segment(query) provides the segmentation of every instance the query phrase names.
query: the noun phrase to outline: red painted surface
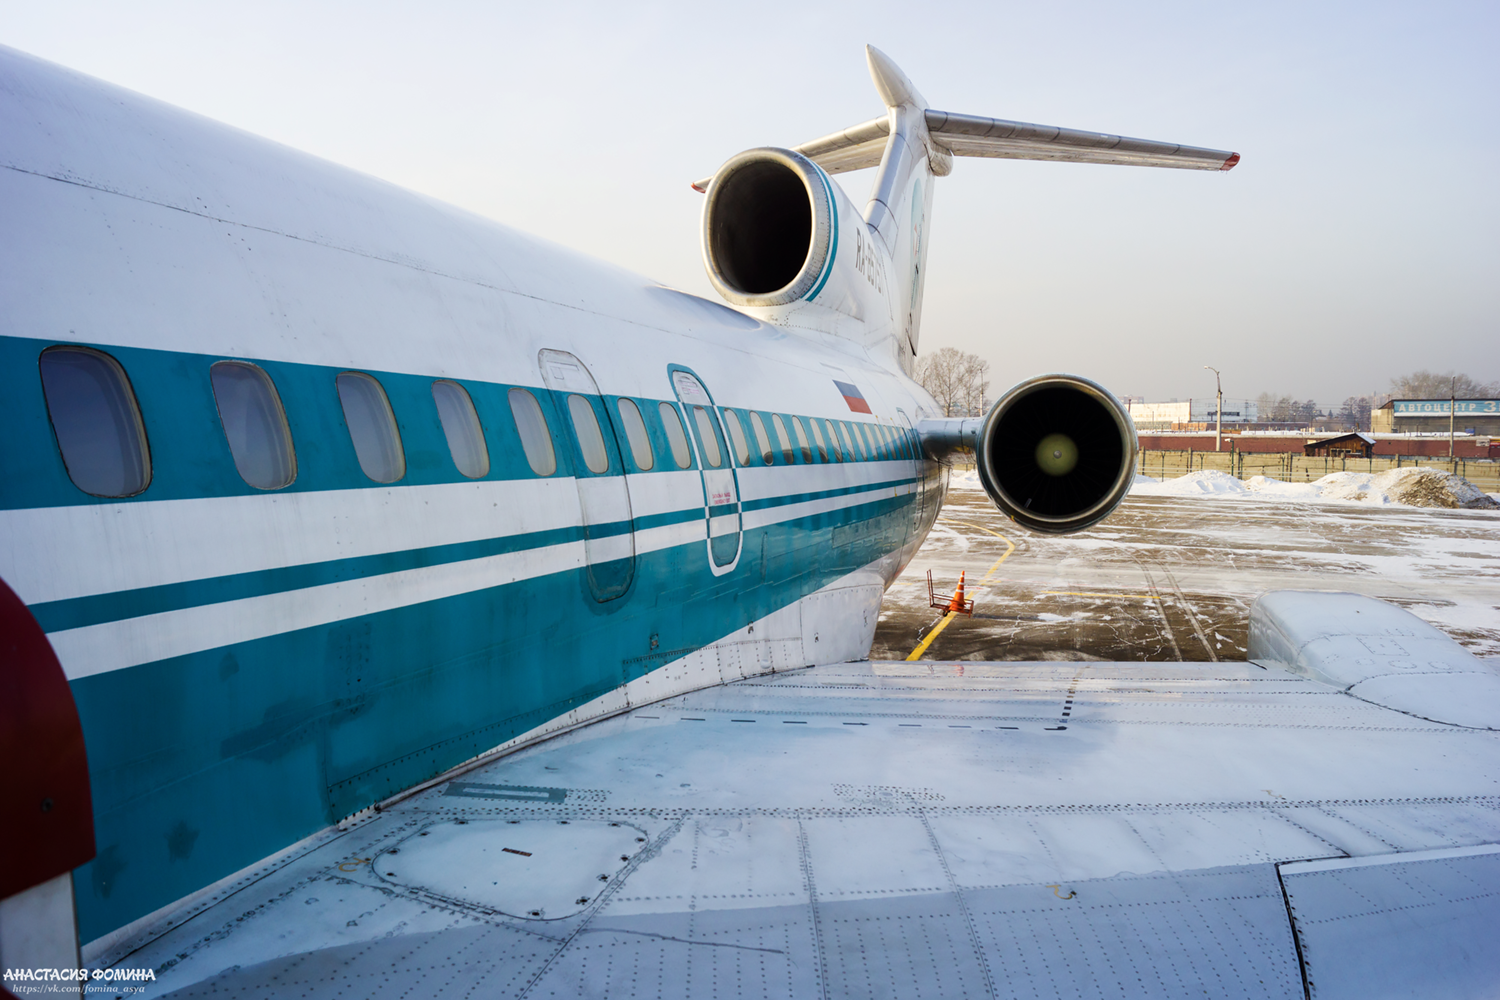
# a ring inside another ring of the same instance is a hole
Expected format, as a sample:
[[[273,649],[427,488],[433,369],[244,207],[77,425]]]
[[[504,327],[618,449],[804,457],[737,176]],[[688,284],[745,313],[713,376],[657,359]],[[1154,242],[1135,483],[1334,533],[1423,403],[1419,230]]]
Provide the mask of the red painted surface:
[[[95,846],[89,778],[83,734],[69,683],[43,631],[20,598],[0,580],[0,858],[0,898],[6,898],[76,868],[95,857]]]
[[[873,412],[865,399],[861,397],[844,396],[843,398],[851,411],[855,412],[868,414]]]

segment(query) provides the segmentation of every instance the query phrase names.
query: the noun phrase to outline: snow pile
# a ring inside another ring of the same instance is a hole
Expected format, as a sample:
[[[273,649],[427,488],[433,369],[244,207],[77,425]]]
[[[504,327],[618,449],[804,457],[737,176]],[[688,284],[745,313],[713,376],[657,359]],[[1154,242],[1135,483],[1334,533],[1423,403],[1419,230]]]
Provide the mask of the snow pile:
[[[951,473],[949,482],[951,487],[959,488],[982,489],[982,485],[979,480],[977,470],[970,470],[962,473]]]
[[[1219,471],[1200,471],[1163,482],[1138,476],[1131,491],[1137,495],[1180,496],[1231,495],[1293,501],[1335,500],[1379,505],[1479,509],[1500,509],[1500,504],[1462,477],[1433,469],[1403,468],[1376,474],[1349,472],[1333,473],[1313,482],[1289,483],[1258,475],[1244,482]]]
[[[1376,505],[1479,509],[1500,509],[1499,502],[1462,477],[1431,468],[1399,468],[1380,473],[1338,472],[1307,483],[1290,483],[1259,475],[1243,481],[1220,470],[1204,470],[1165,480],[1138,474],[1134,477],[1131,494],[1149,496],[1196,497],[1203,496],[1257,498],[1293,501],[1345,501]],[[950,486],[960,489],[983,489],[976,471],[951,474]]]
[[[1166,496],[1240,495],[1249,491],[1247,484],[1235,477],[1219,470],[1202,470],[1173,479],[1163,481],[1137,475],[1132,492]]]
[[[1373,477],[1369,485],[1369,495],[1383,494],[1392,502],[1411,506],[1476,509],[1500,509],[1500,504],[1464,478],[1437,470],[1412,468],[1391,470]]]

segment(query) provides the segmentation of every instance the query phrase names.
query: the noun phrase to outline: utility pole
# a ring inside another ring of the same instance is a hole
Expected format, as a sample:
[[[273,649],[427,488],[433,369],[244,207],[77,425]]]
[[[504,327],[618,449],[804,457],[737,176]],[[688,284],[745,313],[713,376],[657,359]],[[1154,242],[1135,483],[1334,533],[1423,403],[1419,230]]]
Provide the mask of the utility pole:
[[[1217,395],[1216,412],[1216,452],[1221,451],[1222,439],[1222,388],[1219,370],[1205,364],[1204,369],[1214,371],[1216,378]]]
[[[1456,404],[1456,375],[1450,382],[1450,424],[1449,453],[1450,463],[1455,457],[1454,450],[1455,416]]]

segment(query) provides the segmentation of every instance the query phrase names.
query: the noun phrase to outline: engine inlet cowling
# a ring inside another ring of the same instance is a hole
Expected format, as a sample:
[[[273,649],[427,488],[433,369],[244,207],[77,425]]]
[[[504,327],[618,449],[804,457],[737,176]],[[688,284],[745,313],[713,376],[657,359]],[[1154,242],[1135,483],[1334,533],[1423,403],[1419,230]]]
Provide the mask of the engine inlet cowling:
[[[1004,514],[1030,529],[1051,534],[1080,531],[1102,520],[1121,502],[1132,484],[1138,441],[1132,420],[1112,394],[1092,381],[1073,375],[1054,374],[1034,377],[1010,389],[992,408],[978,434],[978,470],[983,488]]]
[[[786,149],[764,148],[739,153],[720,168],[708,187],[703,219],[703,256],[712,285],[729,303],[745,306],[777,306],[797,301],[813,289],[827,261],[832,235],[832,193],[818,168],[804,156]]]

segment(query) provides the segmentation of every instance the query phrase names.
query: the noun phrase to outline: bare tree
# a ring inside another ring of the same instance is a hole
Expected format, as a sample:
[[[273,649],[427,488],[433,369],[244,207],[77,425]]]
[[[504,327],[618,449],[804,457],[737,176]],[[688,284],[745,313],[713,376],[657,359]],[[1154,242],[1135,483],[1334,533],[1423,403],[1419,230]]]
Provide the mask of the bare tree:
[[[1303,402],[1284,395],[1279,397],[1270,393],[1262,393],[1257,400],[1260,419],[1264,421],[1286,423],[1310,423],[1318,414],[1317,403],[1312,400]]]
[[[943,409],[945,416],[978,416],[983,414],[987,401],[989,363],[976,355],[946,347],[935,352],[924,355],[916,363],[915,378],[935,399]]]
[[[1338,416],[1348,429],[1356,431],[1370,429],[1370,416],[1373,400],[1367,396],[1352,396],[1345,399]]]
[[[1447,399],[1451,392],[1459,398],[1493,398],[1500,395],[1500,382],[1480,382],[1467,375],[1451,372],[1440,374],[1422,370],[1390,380],[1394,398],[1419,399]]]

